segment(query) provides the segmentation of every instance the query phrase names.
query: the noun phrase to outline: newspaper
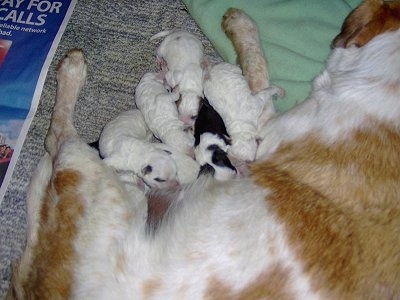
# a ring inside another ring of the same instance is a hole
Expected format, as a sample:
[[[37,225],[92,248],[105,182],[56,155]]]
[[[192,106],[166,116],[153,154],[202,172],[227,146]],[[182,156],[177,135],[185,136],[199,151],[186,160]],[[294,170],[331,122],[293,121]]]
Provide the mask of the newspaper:
[[[77,0],[0,0],[0,205],[4,196],[19,154],[32,120],[36,111],[48,69],[62,35],[69,20]]]

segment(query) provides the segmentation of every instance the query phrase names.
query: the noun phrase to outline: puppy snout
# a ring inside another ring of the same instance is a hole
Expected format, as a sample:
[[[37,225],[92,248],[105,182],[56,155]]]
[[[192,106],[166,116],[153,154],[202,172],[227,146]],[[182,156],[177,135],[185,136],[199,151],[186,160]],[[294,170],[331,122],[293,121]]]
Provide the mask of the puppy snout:
[[[179,118],[184,124],[184,129],[191,128],[194,126],[195,122],[197,116],[185,115],[180,115]]]
[[[168,187],[170,188],[174,188],[180,185],[179,181],[177,180],[170,180],[168,183]]]

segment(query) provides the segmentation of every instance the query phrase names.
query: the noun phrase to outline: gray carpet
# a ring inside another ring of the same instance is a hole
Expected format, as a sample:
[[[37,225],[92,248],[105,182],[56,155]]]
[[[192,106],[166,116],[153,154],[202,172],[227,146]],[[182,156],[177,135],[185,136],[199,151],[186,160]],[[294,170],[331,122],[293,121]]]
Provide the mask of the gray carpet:
[[[17,259],[21,254],[25,241],[26,215],[25,195],[30,176],[44,151],[43,143],[48,126],[55,95],[55,67],[58,61],[67,50],[73,48],[83,48],[88,62],[88,77],[87,82],[76,108],[75,123],[79,133],[87,142],[96,140],[104,124],[120,112],[134,106],[133,90],[144,72],[156,70],[155,49],[160,41],[148,41],[153,34],[165,29],[180,28],[196,33],[204,43],[208,57],[213,61],[220,61],[220,59],[179,0],[120,0],[116,1],[96,0],[79,0],[58,48],[47,77],[38,109],[29,131],[7,192],[0,208],[0,299],[4,299],[8,287],[12,261]]]

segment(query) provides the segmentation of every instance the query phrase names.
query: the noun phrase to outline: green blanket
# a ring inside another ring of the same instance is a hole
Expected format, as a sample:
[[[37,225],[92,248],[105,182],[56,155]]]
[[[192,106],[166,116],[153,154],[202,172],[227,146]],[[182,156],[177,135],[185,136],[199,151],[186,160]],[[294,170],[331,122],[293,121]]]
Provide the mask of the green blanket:
[[[272,83],[286,89],[286,96],[275,101],[275,105],[278,111],[283,111],[306,99],[311,89],[311,83],[313,79],[322,69],[330,51],[330,44],[332,40],[339,32],[344,19],[349,12],[359,4],[361,0],[229,0],[183,0],[190,13],[223,59],[231,63],[236,63],[236,56],[232,44],[221,29],[221,20],[226,10],[230,7],[240,8],[253,18],[258,25],[263,49],[267,59]]]

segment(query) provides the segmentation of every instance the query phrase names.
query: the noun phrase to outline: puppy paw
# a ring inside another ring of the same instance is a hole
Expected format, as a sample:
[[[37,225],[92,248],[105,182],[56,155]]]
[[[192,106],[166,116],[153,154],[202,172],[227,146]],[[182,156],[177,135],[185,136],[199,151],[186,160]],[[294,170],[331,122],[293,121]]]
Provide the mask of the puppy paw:
[[[284,97],[285,95],[285,91],[284,89],[277,86],[275,86],[271,85],[271,86],[265,89],[260,91],[258,94],[264,101],[267,101],[273,98],[274,97]]]
[[[272,89],[273,95],[273,96],[284,97],[285,95],[285,91],[284,89],[277,86],[271,86],[270,89]]]

